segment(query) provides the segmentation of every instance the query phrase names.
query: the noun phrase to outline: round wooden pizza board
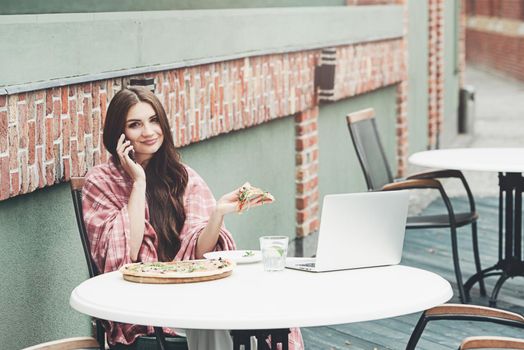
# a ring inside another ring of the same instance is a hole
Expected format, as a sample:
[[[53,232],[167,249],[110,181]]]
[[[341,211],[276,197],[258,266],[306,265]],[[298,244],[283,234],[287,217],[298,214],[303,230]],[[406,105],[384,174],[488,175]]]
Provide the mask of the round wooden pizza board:
[[[192,277],[179,278],[165,277],[152,277],[138,276],[123,274],[124,279],[131,282],[153,284],[166,284],[189,283],[202,282],[214,280],[224,278],[232,274],[232,270],[220,274],[216,274],[208,276]]]

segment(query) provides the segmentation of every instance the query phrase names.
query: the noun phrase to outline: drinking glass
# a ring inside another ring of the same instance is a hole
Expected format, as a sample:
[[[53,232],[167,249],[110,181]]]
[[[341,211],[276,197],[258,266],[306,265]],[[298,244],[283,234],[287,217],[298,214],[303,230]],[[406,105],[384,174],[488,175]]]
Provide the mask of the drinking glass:
[[[264,236],[260,238],[260,245],[264,270],[267,271],[280,271],[284,269],[287,255],[289,237],[285,236]]]

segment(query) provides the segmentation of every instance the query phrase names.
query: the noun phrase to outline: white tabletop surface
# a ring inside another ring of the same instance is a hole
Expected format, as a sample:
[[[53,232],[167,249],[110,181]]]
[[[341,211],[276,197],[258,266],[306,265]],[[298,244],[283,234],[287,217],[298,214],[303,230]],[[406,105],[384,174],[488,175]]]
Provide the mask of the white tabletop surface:
[[[264,329],[339,324],[385,318],[421,311],[448,301],[452,295],[451,285],[440,276],[430,272],[402,265],[322,273],[311,273],[286,269],[280,272],[264,272],[261,263],[246,265],[237,265],[232,275],[223,279],[200,283],[159,285],[131,283],[123,280],[120,272],[107,273],[85,281],[73,290],[70,299],[71,306],[78,311],[98,318],[136,324],[184,328],[205,329]]]
[[[517,173],[524,172],[524,148],[463,148],[461,149],[447,149],[419,152],[414,154],[409,157],[409,162],[413,164],[433,168],[446,169],[482,171],[507,172],[513,172]]]

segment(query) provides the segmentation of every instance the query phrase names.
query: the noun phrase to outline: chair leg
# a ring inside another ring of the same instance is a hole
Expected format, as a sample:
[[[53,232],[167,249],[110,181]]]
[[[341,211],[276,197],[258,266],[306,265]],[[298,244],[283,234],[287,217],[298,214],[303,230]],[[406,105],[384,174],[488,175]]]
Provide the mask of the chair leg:
[[[506,273],[503,273],[499,278],[496,283],[493,289],[492,294],[489,301],[489,306],[492,307],[496,307],[496,303],[499,291],[506,280],[511,277],[511,276]]]
[[[417,344],[427,323],[426,316],[425,318],[426,314],[427,313],[423,312],[420,317],[411,335],[405,350],[415,350]]]
[[[452,253],[454,268],[457,282],[457,286],[459,293],[459,298],[462,304],[467,302],[465,297],[464,286],[463,287],[462,276],[461,271],[459,263],[459,256],[458,249],[457,236],[456,227],[452,226],[450,228],[451,233]]]
[[[166,342],[162,327],[154,327],[156,337],[157,345],[158,350],[167,350]]]
[[[102,324],[101,320],[97,319],[95,321],[96,333],[96,337],[98,342],[100,346],[100,350],[105,350],[105,342],[106,344],[105,335],[105,330]]]
[[[243,345],[244,350],[255,350],[251,348],[251,335],[255,335],[257,339],[257,349],[266,349],[262,346],[267,346],[265,340],[267,337],[267,333],[264,337],[260,332],[256,332],[253,330],[231,330],[230,332],[233,342],[233,350],[241,350],[241,346]],[[260,340],[259,337],[263,337]]]
[[[477,225],[476,221],[471,223],[472,229],[472,239],[474,258],[476,270],[477,273],[480,273],[482,271],[479,253],[478,242]],[[482,296],[486,296],[486,291],[484,282],[484,278],[479,280],[480,294]]]
[[[256,335],[257,343],[257,350],[269,350],[271,349],[267,342],[268,334],[268,333],[263,331],[259,331]]]

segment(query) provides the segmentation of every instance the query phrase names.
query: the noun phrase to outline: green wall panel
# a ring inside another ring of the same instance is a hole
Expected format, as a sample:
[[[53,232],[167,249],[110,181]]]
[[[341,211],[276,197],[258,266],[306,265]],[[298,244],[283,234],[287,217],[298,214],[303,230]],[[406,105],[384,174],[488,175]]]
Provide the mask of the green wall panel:
[[[0,286],[0,308],[3,320],[0,324],[0,349],[19,349],[41,342],[67,337],[89,335],[90,331],[88,318],[69,307],[69,296],[74,287],[89,277],[77,228],[68,184],[62,184],[0,202],[0,265],[9,268],[3,270]]]
[[[321,198],[327,194],[335,193],[356,192],[366,191],[367,189],[362,171],[356,155],[346,123],[346,115],[352,112],[371,107],[375,109],[378,127],[388,159],[394,173],[396,172],[396,133],[395,129],[396,117],[396,88],[392,86],[371,93],[321,106],[319,118],[319,168],[319,186]]]
[[[444,3],[444,91],[444,120],[443,131],[440,137],[440,145],[445,147],[451,144],[458,134],[458,109],[459,87],[458,56],[458,13],[459,9],[458,2],[451,0],[445,0]]]
[[[295,184],[294,121],[292,117],[288,117],[272,121],[250,129],[235,132],[186,147],[181,150],[183,161],[196,170],[209,185],[216,198],[240,186],[247,181],[256,186],[271,192],[276,198],[275,203],[250,210],[240,215],[236,214],[230,214],[226,216],[226,225],[232,233],[239,248],[248,249],[258,249],[258,237],[265,235],[285,235],[293,238],[295,234]]]
[[[402,7],[397,5],[382,6],[334,7],[310,7],[177,11],[114,12],[0,16],[0,41],[3,45],[2,51],[10,54],[0,55],[0,93],[14,93],[84,82],[184,67],[260,55],[308,50],[338,45],[400,37],[402,33]]]
[[[51,13],[105,12],[124,11],[148,11],[171,10],[210,9],[245,8],[276,7],[298,7],[321,6],[345,6],[345,0],[219,0],[157,0],[153,1],[147,0],[70,0],[66,1],[60,0],[3,0],[0,10],[0,14],[26,14]]]
[[[408,42],[409,53],[408,62],[408,119],[409,153],[426,150],[428,143],[428,34],[428,0],[408,0],[409,15]]]

